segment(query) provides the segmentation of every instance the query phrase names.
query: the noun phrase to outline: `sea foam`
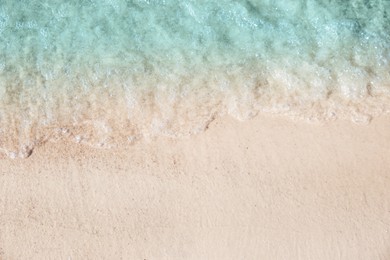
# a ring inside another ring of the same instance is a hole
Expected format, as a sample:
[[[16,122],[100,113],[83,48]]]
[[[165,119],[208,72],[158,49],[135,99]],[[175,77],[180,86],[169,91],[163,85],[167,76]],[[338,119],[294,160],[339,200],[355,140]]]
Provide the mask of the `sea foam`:
[[[390,112],[390,0],[292,0],[280,1],[258,0],[121,0],[17,1],[5,0],[0,3],[0,147],[3,152],[13,157],[29,155],[35,146],[47,141],[65,138],[99,147],[108,147],[158,135],[181,136],[203,131],[213,119],[221,115],[230,115],[240,119],[247,119],[261,111],[284,114],[311,120],[325,120],[341,117],[367,123],[371,117]]]

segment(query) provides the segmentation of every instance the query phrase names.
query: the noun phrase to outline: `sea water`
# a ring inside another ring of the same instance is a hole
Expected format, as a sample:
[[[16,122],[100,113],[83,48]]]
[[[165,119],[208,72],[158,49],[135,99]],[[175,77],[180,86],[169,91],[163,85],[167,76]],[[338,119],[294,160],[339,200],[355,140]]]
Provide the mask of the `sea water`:
[[[249,118],[259,112],[281,113],[311,120],[327,120],[339,117],[348,118],[358,122],[367,122],[373,117],[390,111],[390,0],[125,0],[0,0],[0,150],[12,157],[29,155],[35,146],[47,141],[65,138],[99,147],[109,147],[159,135],[180,136],[203,131],[216,116],[229,115],[239,119]]]

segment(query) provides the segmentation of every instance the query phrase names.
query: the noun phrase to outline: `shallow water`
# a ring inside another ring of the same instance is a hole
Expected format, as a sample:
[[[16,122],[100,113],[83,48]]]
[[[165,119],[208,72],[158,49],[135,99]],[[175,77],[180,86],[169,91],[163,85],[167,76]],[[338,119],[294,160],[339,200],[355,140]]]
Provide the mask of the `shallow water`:
[[[327,120],[339,117],[350,118],[358,122],[367,122],[373,117],[390,111],[390,0],[324,0],[293,0],[279,1],[257,0],[142,0],[91,0],[47,1],[3,0],[0,4],[0,147],[9,157],[27,156],[35,146],[45,141],[65,138],[99,147],[108,147],[158,135],[180,136],[202,131],[217,115],[228,114],[240,119],[251,117],[260,111],[280,113],[311,120]]]

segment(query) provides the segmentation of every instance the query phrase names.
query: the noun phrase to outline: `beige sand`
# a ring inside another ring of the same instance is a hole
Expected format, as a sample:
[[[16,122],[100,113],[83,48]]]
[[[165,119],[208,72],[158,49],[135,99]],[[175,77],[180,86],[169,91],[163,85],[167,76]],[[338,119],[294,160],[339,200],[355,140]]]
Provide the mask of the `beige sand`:
[[[318,125],[292,121],[282,117],[259,116],[252,120],[240,122],[227,118],[215,120],[207,131],[199,135],[177,140],[163,138],[147,143],[139,143],[125,150],[95,150],[75,144],[48,144],[36,150],[30,158],[25,160],[1,159],[0,164],[0,258],[5,259],[390,259],[390,117],[377,118],[368,126],[356,125],[350,122],[339,121]]]

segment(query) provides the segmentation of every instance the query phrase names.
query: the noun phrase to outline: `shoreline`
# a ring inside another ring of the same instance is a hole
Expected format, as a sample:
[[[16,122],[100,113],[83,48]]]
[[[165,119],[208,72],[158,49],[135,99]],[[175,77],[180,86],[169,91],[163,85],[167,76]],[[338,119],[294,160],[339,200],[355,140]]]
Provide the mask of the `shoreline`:
[[[390,116],[375,117],[369,125],[358,125],[349,121],[339,120],[317,124],[291,120],[283,116],[259,115],[247,121],[238,121],[228,117],[216,118],[203,133],[181,138],[158,137],[152,141],[140,140],[127,148],[96,149],[68,142],[47,143],[37,148],[29,158],[12,160],[4,157],[0,158],[0,259],[29,258],[67,258],[200,259],[385,259],[390,256],[390,189]]]
[[[252,82],[253,88],[232,88],[224,91],[216,84],[210,89],[205,85],[201,85],[199,89],[195,88],[187,93],[183,90],[175,94],[171,88],[166,94],[164,89],[159,89],[155,91],[141,90],[131,94],[120,88],[111,90],[103,89],[103,94],[99,95],[99,88],[95,88],[91,93],[79,96],[75,93],[66,95],[62,94],[63,100],[70,99],[63,103],[60,98],[47,103],[47,107],[43,108],[44,100],[37,101],[36,107],[27,102],[22,105],[13,102],[10,109],[0,106],[4,115],[1,121],[2,125],[0,133],[0,152],[12,158],[25,158],[30,156],[34,149],[47,142],[68,140],[93,146],[105,148],[119,146],[123,149],[135,142],[167,136],[181,138],[188,135],[198,134],[207,129],[208,125],[218,118],[226,118],[231,117],[241,121],[249,120],[257,115],[267,117],[285,117],[293,120],[314,122],[326,125],[337,120],[348,120],[360,124],[369,124],[372,119],[389,116],[390,112],[390,96],[386,93],[369,93],[363,97],[353,97],[349,99],[329,90],[323,98],[317,97],[311,92],[279,93],[277,88],[271,92],[270,86],[257,85]]]

